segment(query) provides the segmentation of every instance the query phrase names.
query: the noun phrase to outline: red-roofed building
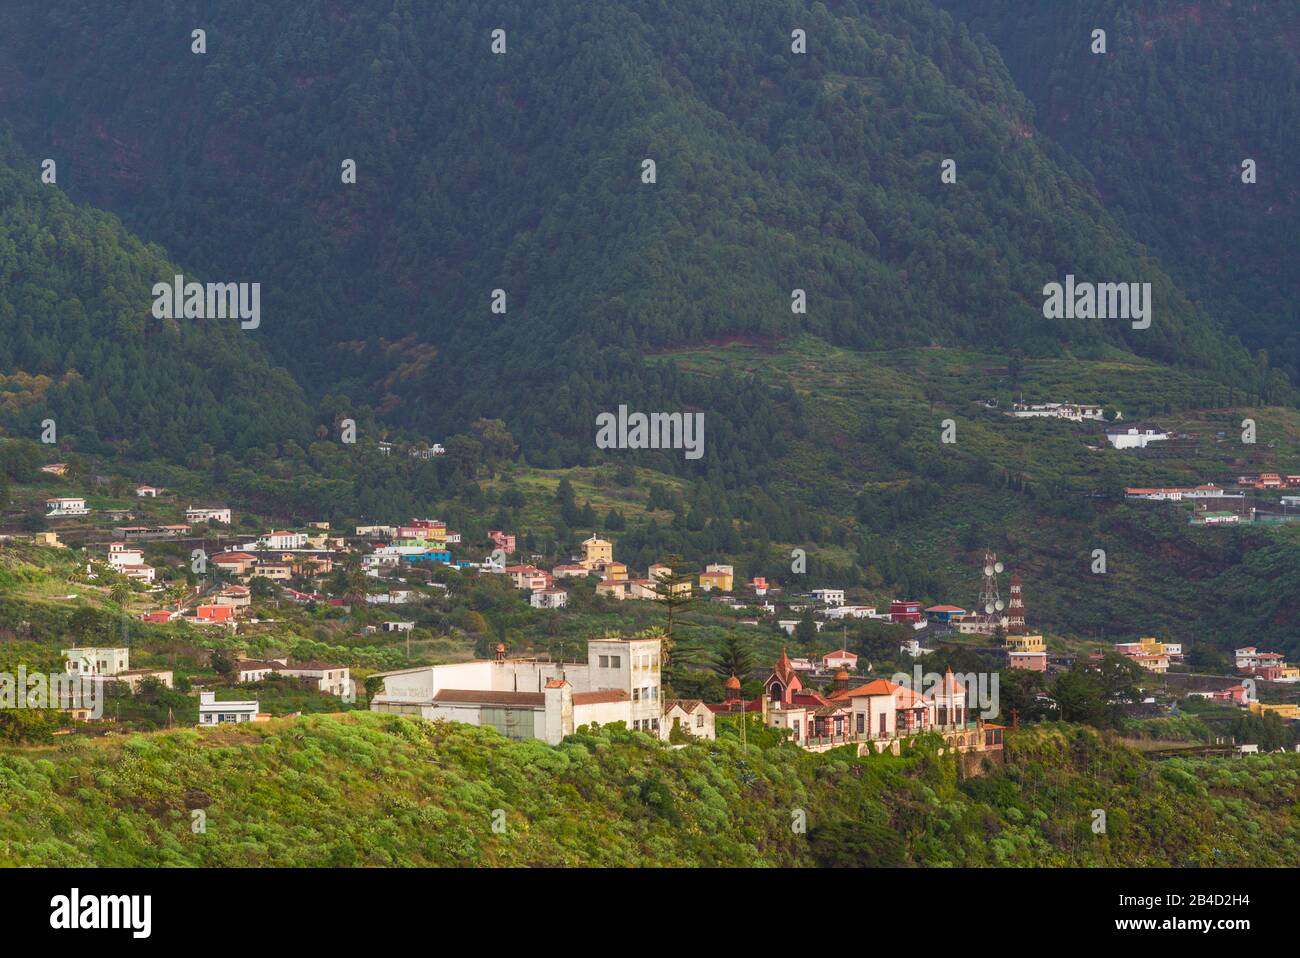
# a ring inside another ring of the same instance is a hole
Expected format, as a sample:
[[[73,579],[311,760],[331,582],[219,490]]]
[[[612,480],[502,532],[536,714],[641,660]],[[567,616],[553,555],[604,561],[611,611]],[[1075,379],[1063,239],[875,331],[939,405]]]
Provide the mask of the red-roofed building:
[[[841,648],[827,653],[820,658],[824,668],[829,669],[840,668],[857,669],[858,655]]]
[[[234,621],[235,609],[229,606],[209,605],[199,605],[196,609],[196,618],[199,622],[217,624],[231,623]]]

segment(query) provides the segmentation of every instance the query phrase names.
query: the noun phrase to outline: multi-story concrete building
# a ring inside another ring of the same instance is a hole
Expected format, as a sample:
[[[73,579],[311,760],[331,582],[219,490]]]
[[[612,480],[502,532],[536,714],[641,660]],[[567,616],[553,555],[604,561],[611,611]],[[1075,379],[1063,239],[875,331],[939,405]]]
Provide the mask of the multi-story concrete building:
[[[590,639],[586,663],[524,658],[507,658],[499,646],[497,658],[438,666],[424,666],[379,674],[385,686],[371,701],[372,711],[414,715],[493,727],[508,737],[519,740],[538,739],[554,745],[583,725],[622,722],[629,728],[664,738],[660,667],[661,641],[657,638]]]

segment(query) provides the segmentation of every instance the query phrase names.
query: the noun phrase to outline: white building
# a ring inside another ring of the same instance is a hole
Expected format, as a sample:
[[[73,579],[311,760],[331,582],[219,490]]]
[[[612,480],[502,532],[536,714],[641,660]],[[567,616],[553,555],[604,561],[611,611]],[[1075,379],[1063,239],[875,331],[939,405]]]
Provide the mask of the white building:
[[[46,500],[47,512],[47,517],[83,516],[89,514],[84,498],[72,497],[59,497]]]
[[[824,615],[829,619],[856,618],[875,618],[877,613],[876,607],[853,605],[839,605],[824,609]]]
[[[62,650],[65,661],[65,671],[74,675],[88,675],[111,676],[129,670],[129,649],[124,647],[75,647]]]
[[[278,672],[285,664],[280,660],[262,660],[242,659],[235,662],[234,671],[238,682],[242,684],[260,682],[269,676]]]
[[[115,568],[144,564],[143,552],[140,548],[134,547],[122,542],[110,542],[107,558],[110,564]]]
[[[630,728],[664,738],[663,701],[660,692],[660,641],[656,639],[590,639],[587,663],[500,658],[379,673],[385,688],[371,700],[372,711],[417,715],[430,719],[446,719],[495,728],[504,735],[517,740],[538,739],[553,745],[583,725],[622,722]]]
[[[854,653],[841,648],[822,656],[822,666],[827,669],[836,669],[843,668],[852,670],[857,668],[858,656]]]
[[[163,490],[158,487],[154,487],[146,485],[140,485],[135,488],[135,496],[142,498],[156,498]]]
[[[336,696],[343,696],[353,690],[349,667],[325,662],[309,661],[289,664],[277,668],[276,672],[281,675],[302,678],[315,681],[319,691]]]
[[[1169,439],[1169,433],[1161,427],[1149,424],[1136,424],[1125,426],[1111,426],[1106,431],[1106,438],[1115,449],[1145,448],[1150,442],[1163,441]]]
[[[186,511],[186,518],[188,522],[215,522],[229,525],[232,521],[232,511],[228,508],[213,508],[189,507]]]
[[[1104,412],[1102,405],[1070,403],[1027,403],[1015,402],[1009,415],[1020,418],[1047,417],[1064,419],[1075,422],[1082,422],[1088,420],[1102,420]]]
[[[712,740],[716,738],[714,714],[702,700],[671,700],[665,703],[664,726],[667,731],[666,736],[671,734],[671,730],[675,728],[680,732],[693,738]]]
[[[382,624],[383,631],[388,632],[408,632],[413,630],[415,626],[415,621],[387,621]]]
[[[530,599],[530,605],[535,608],[557,609],[567,606],[568,593],[561,589],[540,589],[532,592]]]
[[[845,591],[842,589],[831,589],[823,588],[814,590],[810,593],[814,599],[828,606],[843,606],[845,603]]]
[[[156,578],[156,571],[153,567],[143,564],[118,566],[118,571],[129,579],[135,581],[150,584],[154,582]]]
[[[272,531],[259,539],[258,543],[263,549],[278,550],[296,550],[305,548],[307,541],[307,534],[284,531]]]
[[[800,620],[778,620],[778,626],[789,635],[793,636],[798,626]],[[827,624],[823,621],[813,621],[818,633]]]
[[[200,695],[199,712],[199,726],[204,727],[213,727],[221,724],[259,721],[259,703],[255,700],[247,701],[217,701],[213,691],[201,691]]]
[[[1244,498],[1244,494],[1228,494],[1220,487],[1213,484],[1206,484],[1194,487],[1126,487],[1124,491],[1126,499],[1135,500],[1166,501],[1180,501],[1184,499],[1213,498]]]

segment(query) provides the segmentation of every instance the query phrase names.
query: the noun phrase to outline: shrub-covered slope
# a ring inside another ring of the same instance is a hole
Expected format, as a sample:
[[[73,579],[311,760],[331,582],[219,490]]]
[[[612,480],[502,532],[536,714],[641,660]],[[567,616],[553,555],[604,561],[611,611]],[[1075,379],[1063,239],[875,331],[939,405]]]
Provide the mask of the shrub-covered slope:
[[[1009,767],[962,781],[952,760],[929,756],[852,758],[833,753],[818,757],[787,746],[742,748],[736,736],[675,750],[620,727],[576,734],[558,747],[513,743],[486,729],[366,713],[287,720],[214,732],[176,731],[0,755],[0,865],[652,865],[763,866],[858,865],[1295,865],[1300,863],[1300,757],[1267,756],[1247,761],[1151,763],[1087,730],[1064,726],[1026,730],[1012,736]],[[1092,809],[1107,811],[1107,834],[1092,833]],[[205,831],[192,830],[195,809],[204,811]],[[807,832],[792,827],[802,811]]]

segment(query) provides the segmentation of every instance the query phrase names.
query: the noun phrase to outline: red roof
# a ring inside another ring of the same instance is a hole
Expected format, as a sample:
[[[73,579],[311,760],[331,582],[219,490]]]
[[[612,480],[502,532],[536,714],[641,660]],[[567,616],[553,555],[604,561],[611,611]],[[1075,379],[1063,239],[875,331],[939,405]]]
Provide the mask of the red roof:
[[[876,679],[861,686],[851,689],[836,692],[830,697],[834,700],[840,700],[848,698],[866,696],[890,696],[903,687],[892,683],[884,679]]]
[[[788,685],[791,679],[796,677],[785,647],[783,647],[781,655],[774,668],[774,674]]]

